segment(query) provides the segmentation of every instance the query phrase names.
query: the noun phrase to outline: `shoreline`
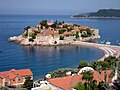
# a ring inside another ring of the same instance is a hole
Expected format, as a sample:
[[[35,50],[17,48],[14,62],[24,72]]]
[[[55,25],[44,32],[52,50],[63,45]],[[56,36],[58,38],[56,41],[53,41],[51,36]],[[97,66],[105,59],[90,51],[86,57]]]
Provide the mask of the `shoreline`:
[[[103,44],[94,43],[84,42],[84,40],[82,41],[74,41],[68,42],[62,41],[58,44],[48,44],[50,43],[44,44],[37,44],[34,42],[27,42],[27,45],[25,42],[21,44],[21,43],[20,42],[25,39],[20,37],[22,36],[20,35],[21,36],[16,37],[18,36],[11,37],[8,39],[10,42],[14,41],[12,42],[16,42],[20,43],[20,45],[25,46],[58,46],[73,45],[77,45],[81,46],[88,47],[96,48],[102,51],[103,52],[103,56],[98,59],[97,61],[103,61],[106,57],[111,56],[116,56],[116,57],[120,56],[120,46],[109,45]],[[92,39],[94,39],[95,41],[96,37],[93,38],[93,37],[92,36]],[[89,41],[91,39],[90,37],[88,40]],[[12,37],[13,40],[11,40]]]
[[[72,16],[69,18],[75,18],[88,19],[120,19],[120,17],[76,17]]]
[[[106,57],[111,56],[115,56],[116,57],[120,56],[120,46],[109,45],[103,44],[92,43],[86,42],[81,42],[77,41],[77,42],[72,43],[72,45],[76,45],[88,47],[96,48],[102,51],[103,51],[104,55],[97,60],[98,61],[103,61]]]
[[[83,47],[94,48],[99,50],[103,52],[103,54],[99,59],[98,57],[97,61],[101,60],[105,55],[107,53],[103,50],[97,47],[93,46],[90,46],[86,45],[88,46],[84,45],[79,45],[79,46]],[[77,46],[78,46],[78,45],[74,45]]]

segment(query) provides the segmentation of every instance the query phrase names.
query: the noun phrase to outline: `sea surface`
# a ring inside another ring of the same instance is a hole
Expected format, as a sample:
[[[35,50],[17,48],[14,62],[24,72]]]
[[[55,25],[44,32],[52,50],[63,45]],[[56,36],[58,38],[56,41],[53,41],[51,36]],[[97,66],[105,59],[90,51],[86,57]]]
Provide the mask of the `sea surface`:
[[[34,80],[38,79],[44,76],[49,72],[55,70],[59,68],[77,68],[77,67],[79,64],[80,60],[85,60],[89,62],[95,61],[96,60],[103,56],[103,52],[102,51],[95,48],[82,47],[78,46],[43,46],[45,47],[39,46],[21,46],[17,43],[12,42],[8,42],[8,38],[11,36],[15,36],[19,35],[24,31],[24,27],[27,26],[34,26],[40,22],[41,20],[56,21],[54,20],[61,21],[70,22],[75,23],[81,25],[86,25],[93,28],[97,28],[101,30],[100,31],[101,38],[99,41],[99,42],[104,41],[109,41],[114,45],[119,45],[120,41],[120,19],[76,19],[78,18],[73,19],[68,15],[0,15],[0,72],[12,69],[12,68],[17,69],[21,69],[30,68],[32,71],[34,75]]]

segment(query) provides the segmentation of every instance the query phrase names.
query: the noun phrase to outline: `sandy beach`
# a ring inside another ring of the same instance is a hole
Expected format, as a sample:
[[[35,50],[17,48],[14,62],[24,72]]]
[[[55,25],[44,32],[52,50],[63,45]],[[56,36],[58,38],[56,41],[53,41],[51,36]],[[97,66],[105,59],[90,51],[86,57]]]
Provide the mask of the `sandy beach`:
[[[120,56],[120,46],[109,45],[103,44],[94,43],[84,42],[76,41],[71,44],[73,45],[77,45],[84,46],[97,48],[103,51],[104,53],[103,58],[102,56],[99,60],[98,58],[98,61],[103,61],[106,57],[111,56],[116,56],[116,57]]]

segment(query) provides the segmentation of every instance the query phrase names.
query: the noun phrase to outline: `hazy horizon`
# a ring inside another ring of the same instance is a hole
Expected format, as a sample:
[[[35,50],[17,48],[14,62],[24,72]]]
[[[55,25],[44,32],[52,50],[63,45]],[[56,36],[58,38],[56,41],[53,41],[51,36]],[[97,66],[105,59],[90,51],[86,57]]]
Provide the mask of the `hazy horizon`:
[[[31,0],[0,0],[0,14],[19,14],[30,15],[28,14],[33,15],[73,15],[82,13],[91,12],[95,12],[99,10],[100,9],[120,9],[120,4],[119,6],[120,0],[99,0],[101,1],[93,0],[89,0],[91,1],[85,0],[59,0],[61,1],[55,0],[50,0],[52,1],[44,0],[33,0],[35,1]]]

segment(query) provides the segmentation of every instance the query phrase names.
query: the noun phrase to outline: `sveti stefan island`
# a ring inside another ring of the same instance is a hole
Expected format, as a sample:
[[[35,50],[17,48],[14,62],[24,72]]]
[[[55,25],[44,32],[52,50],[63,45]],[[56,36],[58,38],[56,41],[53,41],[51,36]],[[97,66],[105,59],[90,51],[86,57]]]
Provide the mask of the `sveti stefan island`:
[[[120,9],[119,0],[107,0],[103,1],[89,0],[70,0],[69,3],[65,0],[55,1],[57,0],[51,0],[48,4],[48,0],[38,0],[34,1],[30,0],[22,0],[18,1],[14,0],[7,1],[3,0],[5,1],[0,1],[0,90],[120,90]]]

